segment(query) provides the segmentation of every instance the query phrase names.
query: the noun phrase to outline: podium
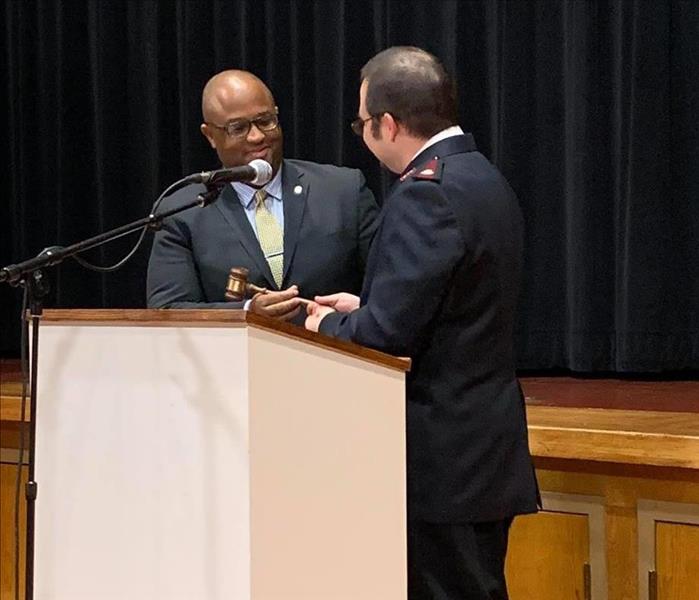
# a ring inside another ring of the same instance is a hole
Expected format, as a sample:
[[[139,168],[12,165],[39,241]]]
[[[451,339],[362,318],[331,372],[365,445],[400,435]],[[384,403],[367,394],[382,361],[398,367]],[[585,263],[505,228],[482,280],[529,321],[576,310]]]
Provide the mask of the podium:
[[[39,348],[36,467],[35,599],[40,600],[158,600],[163,599],[242,600],[401,600],[406,598],[405,413],[404,384],[408,361],[316,334],[288,324],[234,310],[46,310],[42,320]]]

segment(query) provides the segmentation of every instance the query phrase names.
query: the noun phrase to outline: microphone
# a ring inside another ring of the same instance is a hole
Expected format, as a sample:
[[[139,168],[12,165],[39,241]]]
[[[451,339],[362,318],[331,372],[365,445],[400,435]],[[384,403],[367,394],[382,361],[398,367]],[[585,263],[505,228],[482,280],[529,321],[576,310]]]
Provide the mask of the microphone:
[[[263,185],[267,183],[272,179],[273,171],[271,165],[263,159],[254,159],[248,165],[202,172],[191,175],[184,179],[183,184],[198,183],[206,185],[214,185],[232,182],[246,182],[255,185]]]

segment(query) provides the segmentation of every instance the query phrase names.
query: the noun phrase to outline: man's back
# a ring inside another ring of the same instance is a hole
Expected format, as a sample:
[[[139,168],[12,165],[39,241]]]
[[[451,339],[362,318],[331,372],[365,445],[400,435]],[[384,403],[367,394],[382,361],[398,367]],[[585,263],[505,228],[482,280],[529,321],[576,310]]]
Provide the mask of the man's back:
[[[512,332],[521,271],[522,220],[515,196],[498,171],[477,151],[470,136],[456,136],[434,144],[412,162],[416,170],[397,183],[385,204],[369,260],[362,296],[363,310],[347,317],[347,330],[354,341],[397,354],[411,355],[414,365],[408,376],[408,451],[409,509],[415,517],[437,522],[486,521],[536,510],[536,487],[528,449],[523,400],[513,367]],[[334,319],[332,314],[321,323],[321,331],[328,331]]]
[[[455,264],[426,334],[413,358],[413,368],[408,376],[409,465],[412,472],[409,478],[412,511],[431,520],[491,521],[515,514],[536,511],[536,488],[528,448],[523,399],[514,372],[512,337],[522,264],[522,219],[516,197],[500,173],[477,151],[450,153],[462,140],[453,137],[434,149],[443,159],[440,181],[421,181],[419,185],[439,185],[463,242],[463,256]],[[511,440],[508,447],[501,440]]]

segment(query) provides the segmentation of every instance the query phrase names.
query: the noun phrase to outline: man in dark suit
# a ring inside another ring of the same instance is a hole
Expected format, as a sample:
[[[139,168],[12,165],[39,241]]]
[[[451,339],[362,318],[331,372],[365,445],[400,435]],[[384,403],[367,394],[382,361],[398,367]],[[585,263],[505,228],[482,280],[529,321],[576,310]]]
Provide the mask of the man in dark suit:
[[[504,568],[509,527],[515,515],[537,511],[537,486],[528,447],[524,400],[514,371],[513,326],[522,262],[522,220],[516,197],[498,170],[477,151],[472,136],[458,128],[454,86],[437,58],[417,48],[395,46],[377,55],[362,69],[359,116],[352,126],[375,156],[392,171],[400,175],[383,206],[360,298],[345,293],[317,298],[308,309],[307,328],[397,355],[410,356],[414,363],[407,379],[408,559],[409,600],[507,599]]]
[[[282,158],[282,133],[273,96],[265,84],[255,76],[245,71],[230,70],[215,75],[204,88],[202,99],[203,122],[201,130],[225,167],[242,166],[256,159],[263,159],[273,167],[273,178],[261,190],[242,183],[227,185],[216,202],[205,208],[186,211],[166,220],[155,238],[149,263],[147,289],[149,308],[248,308],[256,313],[287,319],[293,319],[300,311],[299,295],[311,297],[344,289],[359,291],[369,248],[376,226],[377,205],[360,171],[333,166]],[[249,281],[271,291],[244,303],[225,302],[224,295],[230,267],[249,268]],[[205,188],[194,185],[183,189],[166,201],[172,206],[192,199]]]

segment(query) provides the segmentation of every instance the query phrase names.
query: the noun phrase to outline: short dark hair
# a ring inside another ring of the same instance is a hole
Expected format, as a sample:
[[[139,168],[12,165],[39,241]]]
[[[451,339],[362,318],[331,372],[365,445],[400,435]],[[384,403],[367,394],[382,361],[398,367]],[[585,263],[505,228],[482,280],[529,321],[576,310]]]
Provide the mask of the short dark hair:
[[[409,46],[395,46],[387,49],[379,53],[367,62],[361,71],[361,80],[367,82],[366,107],[369,116],[378,116],[388,112],[412,134],[422,138],[429,138],[446,128],[457,123],[456,92],[453,81],[437,58],[424,50]],[[374,120],[372,124],[374,133],[378,132],[378,123]]]

